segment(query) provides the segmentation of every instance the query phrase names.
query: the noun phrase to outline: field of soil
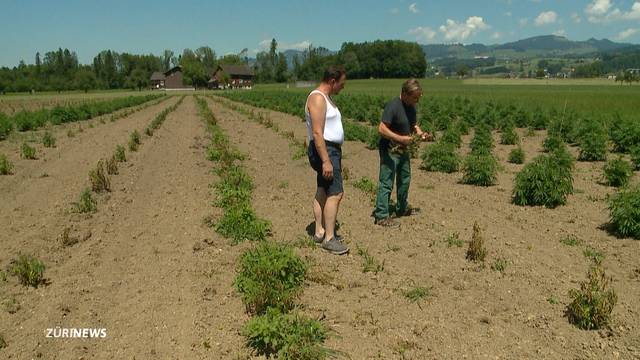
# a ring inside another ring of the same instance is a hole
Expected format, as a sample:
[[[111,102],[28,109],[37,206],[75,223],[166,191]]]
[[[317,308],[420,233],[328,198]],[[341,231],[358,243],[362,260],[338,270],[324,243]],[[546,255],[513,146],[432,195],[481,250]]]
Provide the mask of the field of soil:
[[[602,163],[576,163],[574,174],[575,193],[568,198],[568,205],[553,209],[514,206],[510,202],[514,176],[523,166],[505,162],[511,146],[497,145],[495,152],[502,166],[496,186],[483,188],[460,184],[461,174],[426,173],[413,159],[410,203],[422,209],[420,214],[400,219],[400,229],[380,228],[373,224],[371,196],[352,186],[360,178],[377,179],[379,155],[361,143],[349,142],[343,146],[343,164],[349,173],[339,214],[340,230],[352,252],[345,256],[333,256],[317,248],[305,246],[308,226],[313,222],[311,207],[316,179],[305,158],[293,160],[294,150],[282,132],[292,131],[296,140],[304,141],[306,129],[298,117],[235,103],[238,107],[269,117],[280,133],[229,107],[230,101],[211,97],[206,101],[233,145],[248,156],[244,164],[255,183],[253,206],[259,216],[272,222],[274,240],[294,244],[311,269],[300,301],[304,313],[325,323],[333,332],[326,346],[351,359],[640,359],[640,241],[615,238],[602,229],[608,220],[606,196],[615,190],[600,183]],[[126,145],[130,132],[143,130],[159,112],[178,101],[176,96],[111,123],[91,120],[95,126],[67,138],[69,124],[53,128],[57,148],[38,147],[38,160],[20,160],[17,142],[0,142],[0,149],[15,165],[14,174],[0,177],[0,270],[20,254],[33,254],[46,264],[46,284],[36,288],[23,287],[12,275],[0,283],[0,334],[7,344],[0,352],[2,359],[242,359],[254,357],[239,332],[249,317],[232,285],[239,255],[253,244],[232,245],[209,227],[206,220],[219,218],[221,211],[213,206],[214,164],[206,160],[207,134],[193,97],[188,96],[151,137],[143,135],[139,152],[127,152],[127,160],[111,178],[111,192],[98,197],[98,211],[91,215],[75,214],[72,205],[89,184],[88,175],[99,159],[111,156],[117,144]],[[599,251],[618,297],[610,328],[597,331],[583,331],[569,323],[563,312],[570,300],[568,292],[585,279],[590,260],[582,254],[587,247]],[[488,252],[484,268],[464,259],[474,222],[481,226]],[[47,328],[106,328],[107,337],[88,339],[45,337]],[[541,150],[544,131],[521,139],[529,160]],[[383,267],[382,271],[364,273],[358,249],[365,250]],[[422,301],[412,302],[403,294],[416,286],[430,289]],[[465,243],[462,247],[448,245],[447,238],[456,232]],[[572,235],[580,241],[577,246],[567,246],[559,241]],[[77,243],[61,242],[66,228]],[[505,266],[503,272],[491,269],[499,258]],[[465,136],[465,152],[471,137]]]
[[[146,95],[152,93],[147,91],[143,92],[137,91],[113,91],[111,92],[98,91],[89,93],[75,92],[66,92],[53,95],[50,93],[41,93],[22,95],[10,95],[0,96],[0,111],[7,115],[11,115],[23,110],[30,111],[39,110],[45,108],[51,108],[60,105],[60,106],[80,104],[86,102],[102,101],[121,97]]]

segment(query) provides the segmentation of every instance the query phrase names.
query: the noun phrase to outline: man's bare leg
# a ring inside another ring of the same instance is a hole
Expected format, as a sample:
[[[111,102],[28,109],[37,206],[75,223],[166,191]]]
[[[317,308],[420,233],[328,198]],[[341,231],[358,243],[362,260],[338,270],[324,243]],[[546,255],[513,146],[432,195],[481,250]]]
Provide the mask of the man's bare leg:
[[[328,196],[325,203],[324,208],[323,214],[325,230],[325,241],[332,239],[335,235],[335,228],[336,220],[340,202],[343,196],[343,193],[339,193],[339,194]]]
[[[323,220],[323,214],[327,198],[325,189],[318,187],[316,193],[313,203],[313,210],[315,221],[315,236],[320,239],[324,237],[325,231],[325,226]]]

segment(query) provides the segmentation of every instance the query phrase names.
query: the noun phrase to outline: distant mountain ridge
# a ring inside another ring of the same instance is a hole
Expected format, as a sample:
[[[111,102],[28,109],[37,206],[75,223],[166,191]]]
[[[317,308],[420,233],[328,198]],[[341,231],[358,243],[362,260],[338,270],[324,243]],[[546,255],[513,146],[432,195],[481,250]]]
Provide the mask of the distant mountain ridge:
[[[636,47],[640,48],[640,45],[636,45],[628,43],[617,43],[607,39],[598,40],[593,37],[585,41],[572,41],[563,36],[553,35],[544,35],[524,39],[508,43],[492,45],[474,44],[465,45],[457,43],[453,44],[434,44],[422,45],[423,50],[428,59],[435,59],[447,57],[466,58],[471,58],[479,56],[488,56],[501,57],[505,56],[514,57],[520,57],[582,55],[622,49],[632,47]]]

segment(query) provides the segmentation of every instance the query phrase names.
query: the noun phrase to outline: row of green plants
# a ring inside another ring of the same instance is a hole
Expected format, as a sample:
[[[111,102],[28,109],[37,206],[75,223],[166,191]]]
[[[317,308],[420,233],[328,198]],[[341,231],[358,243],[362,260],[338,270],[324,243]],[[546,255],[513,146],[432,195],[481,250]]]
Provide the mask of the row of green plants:
[[[111,191],[111,183],[109,175],[118,175],[118,167],[117,163],[126,161],[125,147],[118,145],[114,153],[108,160],[100,159],[95,168],[90,170],[89,175],[91,186],[83,190],[78,201],[73,203],[73,210],[78,213],[93,213],[97,211],[97,202],[92,193],[101,193]],[[31,255],[20,254],[17,258],[13,259],[7,269],[7,273],[15,276],[22,285],[36,288],[45,283],[44,272],[46,267],[41,260]],[[169,113],[177,108],[184,98],[184,95],[176,104],[164,110],[153,119],[150,125],[153,129],[157,129]],[[11,173],[12,165],[4,155],[0,154],[0,174],[5,175]],[[79,241],[69,236],[70,229],[65,227],[61,240],[63,246],[71,246]],[[55,146],[55,140],[49,132],[45,132],[43,139],[44,146]],[[132,142],[136,144],[135,150],[140,143],[140,136],[136,130],[130,136],[130,151]],[[25,154],[24,146],[31,148],[25,151],[35,157],[35,150],[24,143],[22,153]],[[0,335],[0,349],[7,346],[6,341]],[[5,271],[0,270],[0,282],[6,281]]]
[[[231,100],[240,102],[254,106],[278,111],[290,114],[298,117],[304,121],[304,107],[306,100],[306,95],[302,93],[272,91],[270,92],[261,92],[245,91],[243,92],[224,92],[217,94]],[[343,124],[345,140],[350,141],[359,141],[367,144],[368,148],[373,149],[377,148],[379,138],[377,129],[368,124],[353,120],[349,112],[345,112],[341,107],[341,112],[343,116]]]
[[[156,100],[147,102],[142,105],[132,109],[128,109],[122,112],[110,116],[110,121],[114,122],[119,119],[125,117],[150,106],[155,105],[169,98],[168,96],[163,96]],[[37,150],[27,142],[23,142],[20,148],[20,154],[21,158],[31,160],[37,160]],[[0,154],[0,175],[8,175],[13,174],[14,165],[4,154]],[[52,148],[56,146],[56,139],[50,130],[46,130],[42,136],[41,141],[42,145],[47,148]],[[75,132],[70,128],[67,132],[67,137],[75,137]],[[161,120],[155,120],[152,123],[152,127],[156,122],[161,122],[164,118],[163,116]],[[78,127],[78,132],[82,132],[83,130],[81,126]],[[105,123],[102,118],[100,122]],[[183,100],[180,98],[179,103]],[[159,126],[159,123],[155,127]]]
[[[545,153],[534,158],[517,173],[512,194],[512,202],[517,205],[526,206],[543,206],[551,208],[566,204],[567,197],[574,192],[572,174],[575,160],[570,153],[564,140],[551,131],[543,145]],[[453,122],[443,133],[440,139],[434,144],[425,148],[422,154],[422,168],[428,171],[450,173],[460,171],[461,165],[464,172],[462,183],[486,186],[494,184],[498,167],[497,163],[490,152],[494,142],[488,127],[483,125],[478,128],[470,144],[471,150],[464,163],[457,151],[461,144],[461,137],[468,129],[459,122]],[[610,231],[619,236],[640,239],[640,196],[637,186],[631,189],[626,188],[633,173],[634,165],[620,158],[608,161],[603,167],[604,183],[613,186],[624,187],[621,191],[609,199],[610,221]],[[510,152],[508,162],[523,164],[525,155],[522,148],[518,146]],[[501,133],[501,143],[517,143],[517,136],[510,135],[510,129]]]
[[[278,125],[271,120],[270,112],[255,112],[253,109],[249,110],[232,102],[221,101],[222,104],[230,109],[239,113],[267,128],[272,130],[289,141],[289,146],[291,150],[293,160],[297,160],[306,156],[307,149],[305,143],[295,138],[293,131],[285,131],[280,129]],[[212,100],[217,100],[213,97],[209,96]]]
[[[174,105],[170,106],[157,115],[145,129],[145,135],[152,136],[154,131],[158,129],[162,124],[166,118],[168,114],[176,110],[179,105],[184,101],[185,95],[182,95],[179,99]]]
[[[211,135],[211,142],[207,151],[208,160],[218,163],[215,172],[219,180],[214,186],[217,196],[215,205],[223,209],[223,216],[214,226],[216,231],[226,238],[230,239],[234,245],[247,240],[252,241],[264,240],[269,236],[271,224],[267,221],[258,217],[252,206],[252,194],[254,187],[252,178],[246,171],[241,162],[246,156],[232,147],[228,138],[217,124],[216,118],[208,106],[206,99],[196,98],[200,114],[207,124],[208,130]]]
[[[234,286],[240,295],[247,311],[252,317],[242,328],[242,333],[246,338],[247,345],[260,355],[282,359],[306,359],[310,360],[326,358],[331,352],[322,345],[329,333],[322,323],[304,316],[298,309],[297,300],[302,292],[308,266],[294,251],[290,245],[277,243],[268,239],[270,232],[270,223],[257,217],[251,207],[252,179],[240,164],[246,157],[231,146],[228,138],[217,124],[216,119],[204,99],[197,99],[201,117],[206,121],[211,138],[211,143],[207,152],[208,159],[219,164],[215,171],[220,181],[214,185],[217,194],[216,205],[224,210],[222,218],[215,226],[217,232],[232,240],[233,244],[246,240],[257,241],[257,245],[243,253],[240,258]],[[235,214],[245,214],[239,217]]]
[[[79,200],[73,204],[74,210],[79,213],[95,213],[97,210],[97,202],[92,193],[98,194],[111,191],[111,183],[110,176],[119,174],[118,163],[126,162],[127,160],[125,149],[123,145],[117,145],[112,155],[108,158],[99,160],[95,168],[90,170],[89,177],[91,187],[82,190]],[[168,107],[162,111],[152,120],[147,129],[157,129],[163,122],[168,114],[176,110],[178,106],[183,102],[184,95],[175,104]],[[128,145],[129,152],[137,152],[142,142],[140,133],[136,130],[129,134]],[[152,136],[154,131],[146,131],[147,135]]]
[[[501,106],[488,103],[483,111],[485,127],[492,124],[501,128],[501,143],[509,145],[520,143],[514,127],[529,126],[533,129],[548,128],[549,136],[545,142],[545,150],[553,154],[536,158],[519,178],[520,187],[514,194],[514,203],[525,205],[541,205],[553,207],[566,203],[566,196],[573,191],[571,172],[572,162],[566,149],[561,149],[554,155],[552,149],[558,147],[561,141],[580,146],[579,161],[598,161],[605,160],[610,140],[614,151],[630,153],[633,165],[629,166],[619,158],[605,165],[604,172],[607,183],[614,186],[627,183],[631,173],[629,167],[638,169],[640,165],[640,123],[616,116],[609,122],[589,118],[578,120],[576,113],[567,111],[545,113],[540,109],[534,110],[533,115],[511,106]],[[435,127],[444,131],[442,142],[433,147],[428,147],[423,156],[423,167],[430,171],[457,172],[462,162],[455,150],[461,143],[460,136],[468,132],[469,122],[460,117],[448,116],[446,122],[442,122],[436,126],[422,125],[427,129]],[[291,93],[275,91],[272,96],[260,97],[258,93],[244,92],[224,93],[233,99],[252,103],[258,106],[270,107],[270,101],[279,101],[277,94],[287,94],[283,103],[279,110],[292,112],[293,108],[303,109],[305,97],[299,98],[305,94],[298,93],[298,101]],[[466,182],[490,184],[493,178],[495,162],[487,155],[470,157],[466,162],[464,167],[467,171]],[[442,109],[461,108],[470,108],[471,102],[455,97],[447,106],[442,106],[435,102],[422,102],[433,109],[426,114],[442,113]],[[524,151],[519,147],[512,150],[508,159],[511,163],[524,163]],[[371,135],[371,128],[364,131],[351,131],[366,142],[377,143]],[[554,181],[534,181],[543,174],[550,174],[553,180],[560,180],[555,187]],[[470,110],[462,113],[467,114],[466,119],[475,119]],[[424,113],[422,119],[435,120],[436,116],[429,119]],[[349,134],[349,129],[345,125],[345,132]],[[369,101],[375,103],[382,103],[382,101]],[[249,97],[248,101],[242,97]],[[354,105],[358,101],[351,101]]]
[[[546,129],[552,134],[557,135],[568,144],[579,146],[581,151],[578,161],[604,161],[609,148],[618,153],[636,154],[635,158],[640,157],[640,121],[631,117],[623,118],[618,114],[608,117],[595,118],[592,114],[587,115],[565,108],[561,110],[552,108],[548,112],[539,107],[532,111],[524,108],[492,102],[474,102],[458,96],[450,99],[444,98],[426,97],[418,105],[419,123],[422,129],[430,132],[448,130],[452,123],[458,123],[467,128],[485,124],[492,130],[499,130],[505,133],[502,144],[517,144],[517,137],[513,128],[528,128],[532,131]],[[341,94],[334,97],[335,102],[340,108],[344,118],[355,120],[352,124],[345,120],[345,136],[347,140],[357,140],[373,146],[377,141],[377,131],[368,127],[357,126],[364,122],[375,126],[379,123],[384,105],[389,99],[379,95],[359,94]],[[222,92],[221,96],[255,106],[276,110],[304,118],[304,105],[308,94],[301,92],[267,90]]]
[[[466,99],[456,97],[437,101],[424,100],[420,105],[422,129],[442,131],[438,142],[425,148],[422,154],[422,166],[425,170],[449,173],[464,169],[463,183],[487,186],[494,184],[498,167],[494,157],[490,155],[492,144],[491,130],[500,130],[500,143],[506,145],[516,145],[520,143],[515,127],[529,127],[530,134],[536,129],[547,129],[547,135],[543,147],[546,153],[534,158],[516,176],[512,199],[513,203],[519,205],[555,207],[566,204],[567,196],[573,192],[573,176],[574,159],[568,151],[567,145],[579,146],[578,161],[605,161],[609,150],[631,156],[631,165],[620,157],[606,163],[603,168],[605,183],[612,186],[626,186],[634,170],[640,169],[640,122],[614,115],[611,119],[579,118],[575,111],[553,109],[547,113],[539,108],[530,113],[524,109],[487,102],[480,107]],[[226,98],[301,116],[307,94],[282,91],[222,92]],[[348,120],[345,124],[345,138],[355,137],[373,149],[377,143],[377,132],[373,127],[361,126],[351,130]],[[341,110],[345,115],[350,113],[343,108],[347,104],[357,104],[357,108],[363,109],[384,104],[383,99],[367,95],[341,95],[335,99],[343,99]],[[470,155],[463,161],[456,150],[462,145],[461,136],[467,134],[474,123],[480,136],[472,140]],[[525,163],[525,153],[519,145],[509,153],[508,161],[517,164]],[[622,211],[613,211],[614,204],[610,202],[611,224],[623,224],[619,217]],[[629,213],[624,222],[640,223],[640,219]],[[617,230],[614,225],[612,231],[618,234],[630,232]]]
[[[43,127],[49,123],[54,125],[90,119],[94,117],[114,112],[121,109],[136,106],[149,101],[157,99],[165,95],[152,94],[154,95],[136,96],[132,96],[85,103],[75,105],[57,106],[50,109],[44,109],[33,111],[21,111],[10,117],[0,113],[0,140],[4,139],[13,131],[25,131],[34,130]]]
[[[257,354],[280,359],[297,360],[314,360],[325,359],[335,353],[323,345],[330,332],[322,323],[303,314],[297,301],[301,295],[308,270],[307,266],[290,245],[277,243],[273,241],[261,241],[255,247],[241,254],[234,286],[240,295],[247,311],[253,317],[243,326],[242,333],[246,338],[248,346],[255,350]]]

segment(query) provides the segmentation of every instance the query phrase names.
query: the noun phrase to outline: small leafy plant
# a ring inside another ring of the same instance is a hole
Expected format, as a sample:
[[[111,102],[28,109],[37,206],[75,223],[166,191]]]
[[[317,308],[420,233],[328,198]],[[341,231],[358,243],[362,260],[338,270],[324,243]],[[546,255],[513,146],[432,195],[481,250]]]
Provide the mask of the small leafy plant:
[[[27,286],[31,286],[37,288],[44,280],[43,276],[45,268],[45,265],[39,260],[32,256],[24,255],[19,255],[18,259],[13,260],[10,270],[11,273],[18,278],[22,285]]]
[[[518,164],[523,164],[525,159],[525,154],[524,150],[520,147],[518,147],[512,150],[511,150],[508,156],[508,161],[509,163]]]
[[[269,236],[271,225],[269,221],[258,218],[253,209],[248,204],[242,204],[237,206],[231,206],[225,210],[222,218],[215,226],[215,230],[226,238],[230,238],[233,244],[237,244],[244,241],[259,241],[264,240]]]
[[[466,158],[463,168],[463,174],[462,183],[467,184],[481,186],[491,186],[495,184],[497,180],[497,170],[498,164],[494,157],[490,154],[480,154],[476,155],[472,154]]]
[[[484,262],[486,255],[486,249],[484,245],[484,237],[482,236],[480,227],[478,223],[474,221],[472,237],[466,254],[466,258],[471,261],[476,262]]]
[[[92,197],[91,189],[85,188],[81,194],[78,202],[74,204],[75,210],[79,213],[93,213],[97,211],[97,204],[96,200]]]
[[[114,155],[115,159],[119,162],[126,162],[125,148],[121,145],[117,145]]]
[[[638,170],[640,170],[640,145],[636,145],[632,147],[630,151],[630,155],[631,161],[633,165],[633,169],[637,171]]]
[[[89,177],[93,191],[97,193],[110,191],[110,181],[108,177],[104,160],[100,159],[98,162],[95,169],[92,169],[89,173]]]
[[[141,139],[140,135],[137,130],[133,130],[135,131],[130,134],[129,143],[128,141],[129,150],[133,152],[137,151],[141,143]]]
[[[367,249],[358,247],[357,250],[358,255],[362,257],[363,259],[362,269],[363,273],[372,272],[376,274],[384,270],[384,260],[382,263],[377,260],[371,255],[369,253]]]
[[[13,169],[13,165],[4,154],[0,154],[0,175],[8,175],[12,174]]]
[[[560,240],[561,243],[568,246],[576,246],[580,244],[582,242],[574,235],[570,235],[566,237],[565,237]]]
[[[520,140],[519,137],[515,131],[515,130],[514,126],[510,123],[507,127],[504,128],[501,134],[500,143],[503,145],[514,145],[518,144]]]
[[[446,238],[447,246],[450,247],[454,246],[458,247],[462,247],[464,244],[463,240],[459,238],[459,232],[455,232],[451,234]]]
[[[635,239],[640,239],[640,186],[637,185],[628,189],[624,189],[612,196],[609,200],[610,222],[611,231],[615,234],[622,237],[631,237]]]
[[[107,174],[112,175],[117,175],[118,173],[118,168],[117,161],[114,155],[111,158],[107,159],[106,164],[106,168]]]
[[[483,125],[476,127],[475,133],[470,145],[471,150],[471,154],[475,155],[479,155],[490,154],[494,146],[491,130],[488,125]]]
[[[543,205],[549,208],[553,208],[566,203],[567,196],[573,192],[573,179],[570,168],[567,167],[555,157],[542,155],[537,157],[530,163],[525,166],[516,176],[512,199],[514,204],[524,206],[532,206]]]
[[[602,161],[606,160],[607,146],[608,137],[603,125],[594,120],[585,120],[585,121],[581,130],[582,133],[579,138],[580,152],[578,160],[583,161]]]
[[[560,135],[556,134],[550,133],[543,143],[543,150],[546,152],[552,152],[560,147],[564,145],[564,143]]]
[[[332,352],[321,344],[329,337],[327,331],[321,322],[304,317],[296,311],[286,314],[277,309],[269,308],[264,315],[253,318],[247,322],[241,332],[247,339],[247,344],[254,349],[260,355],[289,360],[317,360],[324,359],[330,356]]]
[[[611,278],[606,276],[603,266],[595,265],[589,269],[587,281],[581,283],[580,289],[571,289],[568,294],[572,299],[566,310],[569,321],[578,327],[586,330],[599,329],[609,324],[612,311],[617,301],[617,296],[614,290],[610,288]]]
[[[34,160],[36,159],[36,149],[30,146],[25,142],[24,141],[21,147],[21,157],[25,159]]]
[[[238,273],[234,281],[234,286],[240,294],[248,312],[252,314],[261,314],[266,312],[268,308],[276,308],[282,310],[288,310],[292,308],[295,301],[301,292],[307,270],[306,266],[302,259],[295,254],[292,247],[272,242],[262,242],[254,249],[246,251],[240,258]]]
[[[494,261],[495,262],[491,265],[491,269],[502,273],[505,271],[509,261],[503,258],[499,258]]]
[[[375,183],[370,179],[366,177],[362,177],[362,178],[354,182],[353,185],[356,188],[375,199],[375,197],[377,194],[377,184]]]
[[[459,156],[456,151],[455,146],[450,143],[449,143],[443,141],[426,147],[422,155],[422,168],[428,171],[450,173],[458,171],[461,161]]]
[[[584,248],[583,255],[594,263],[597,264],[601,264],[605,257],[603,253],[598,250],[591,247]]]
[[[416,286],[412,288],[411,289],[402,291],[403,295],[411,302],[417,303],[424,300],[425,299],[431,295],[431,288],[427,287],[420,286]]]
[[[56,140],[52,134],[48,131],[46,131],[43,136],[42,141],[43,145],[48,148],[56,147],[55,146]]]
[[[621,158],[608,161],[605,165],[603,169],[603,173],[607,184],[614,187],[619,187],[627,185],[633,173],[632,167],[628,162]]]

